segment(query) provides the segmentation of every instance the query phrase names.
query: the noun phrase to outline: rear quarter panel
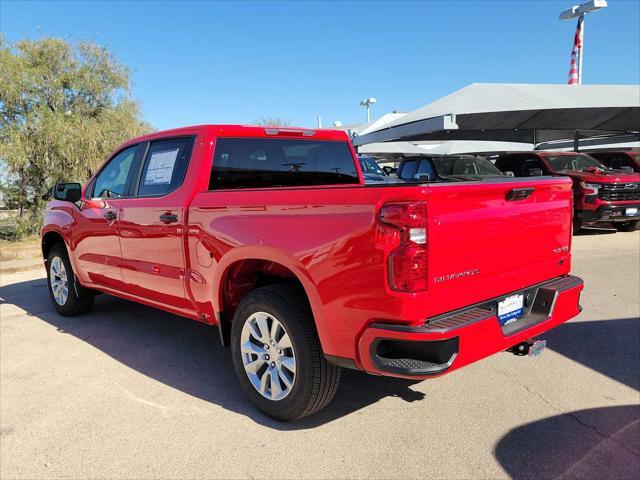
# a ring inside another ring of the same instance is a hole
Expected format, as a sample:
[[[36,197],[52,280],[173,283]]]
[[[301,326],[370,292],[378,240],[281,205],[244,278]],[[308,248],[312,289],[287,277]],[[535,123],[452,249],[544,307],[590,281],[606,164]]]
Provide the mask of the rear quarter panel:
[[[376,218],[380,205],[386,201],[426,198],[427,187],[396,187],[384,188],[357,186],[338,187],[325,188],[273,189],[202,192],[196,195],[189,210],[189,247],[191,263],[196,279],[190,284],[198,309],[211,314],[220,310],[221,298],[209,294],[220,291],[219,286],[229,266],[235,261],[253,258],[275,261],[291,270],[301,281],[310,300],[323,348],[326,354],[355,358],[356,336],[375,318],[407,317],[407,294],[395,294],[387,288],[385,259],[386,253],[393,245],[393,239],[387,239]]]

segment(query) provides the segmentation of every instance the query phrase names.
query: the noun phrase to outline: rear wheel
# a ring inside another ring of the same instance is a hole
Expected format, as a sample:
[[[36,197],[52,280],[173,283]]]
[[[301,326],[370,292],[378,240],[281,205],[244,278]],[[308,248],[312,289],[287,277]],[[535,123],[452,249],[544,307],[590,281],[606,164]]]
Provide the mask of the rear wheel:
[[[243,389],[253,403],[266,414],[279,420],[294,420],[308,416],[325,407],[334,397],[340,379],[340,368],[326,363],[314,328],[312,314],[301,293],[294,286],[276,285],[256,289],[243,299],[236,310],[231,330],[231,344],[234,368]]]
[[[619,231],[625,232],[629,232],[633,231],[638,230],[638,229],[640,225],[640,221],[628,221],[624,222],[619,222],[613,223],[614,228]]]
[[[94,294],[76,283],[76,278],[71,266],[65,246],[60,243],[53,245],[47,257],[47,269],[48,287],[52,303],[57,312],[65,316],[73,316],[82,314],[88,311],[94,303]]]
[[[582,229],[582,222],[578,219],[574,217],[573,222],[573,233],[575,234],[579,233]]]

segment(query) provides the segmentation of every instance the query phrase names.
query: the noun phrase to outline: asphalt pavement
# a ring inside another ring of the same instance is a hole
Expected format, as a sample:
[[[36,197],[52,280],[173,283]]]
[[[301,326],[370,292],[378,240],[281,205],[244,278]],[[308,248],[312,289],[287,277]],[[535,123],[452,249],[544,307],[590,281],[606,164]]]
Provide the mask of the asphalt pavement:
[[[483,479],[504,478],[640,478],[640,233],[614,233],[595,230],[573,238],[573,273],[585,279],[582,315],[544,335],[548,348],[539,358],[520,358],[504,352],[437,379],[420,382],[396,380],[345,370],[336,399],[321,413],[297,423],[277,423],[255,410],[242,393],[234,377],[229,351],[219,345],[217,329],[105,295],[98,296],[94,310],[83,317],[63,318],[51,308],[42,268],[0,275],[0,475],[1,479],[70,478],[166,479],[187,478],[401,478]]]

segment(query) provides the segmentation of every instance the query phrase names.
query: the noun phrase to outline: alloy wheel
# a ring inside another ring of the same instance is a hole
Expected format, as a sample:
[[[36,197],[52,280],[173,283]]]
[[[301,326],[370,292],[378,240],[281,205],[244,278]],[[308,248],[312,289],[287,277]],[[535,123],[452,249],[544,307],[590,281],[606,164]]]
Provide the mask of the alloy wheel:
[[[68,284],[67,273],[63,262],[60,257],[57,256],[52,259],[50,269],[50,284],[54,299],[58,305],[63,305],[66,303],[69,293],[68,288],[69,288]]]
[[[291,340],[286,330],[280,321],[272,315],[264,312],[256,312],[247,318],[242,329],[240,341],[241,356],[245,371],[252,385],[264,398],[275,401],[284,399],[291,391],[295,382],[296,374],[296,358]]]

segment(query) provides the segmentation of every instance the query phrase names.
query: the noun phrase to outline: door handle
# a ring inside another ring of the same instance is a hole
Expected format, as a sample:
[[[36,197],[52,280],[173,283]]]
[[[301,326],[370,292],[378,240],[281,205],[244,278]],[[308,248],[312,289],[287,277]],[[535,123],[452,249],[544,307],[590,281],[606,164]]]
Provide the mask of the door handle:
[[[166,213],[161,215],[160,214],[159,220],[165,224],[177,222],[178,220],[178,216],[174,214]]]
[[[108,212],[104,214],[104,218],[110,221],[116,220],[118,216],[115,212],[111,211],[108,211]]]
[[[534,193],[534,188],[514,188],[506,194],[506,200],[511,201],[522,200],[527,198]]]

